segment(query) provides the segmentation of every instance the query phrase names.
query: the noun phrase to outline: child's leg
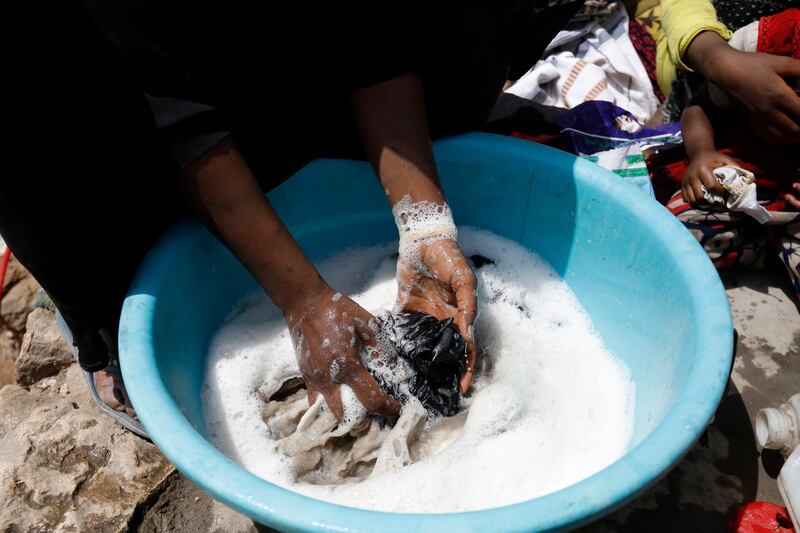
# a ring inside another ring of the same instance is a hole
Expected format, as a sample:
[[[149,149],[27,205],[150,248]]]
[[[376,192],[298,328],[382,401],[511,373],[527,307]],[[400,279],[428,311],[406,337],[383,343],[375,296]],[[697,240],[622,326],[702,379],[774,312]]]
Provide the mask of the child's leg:
[[[741,214],[725,212],[715,209],[691,206],[683,198],[682,194],[679,190],[672,197],[666,206],[686,227],[699,242],[717,268],[729,268],[737,265],[747,268],[756,268],[762,266],[766,257],[767,239],[765,232],[756,222]]]

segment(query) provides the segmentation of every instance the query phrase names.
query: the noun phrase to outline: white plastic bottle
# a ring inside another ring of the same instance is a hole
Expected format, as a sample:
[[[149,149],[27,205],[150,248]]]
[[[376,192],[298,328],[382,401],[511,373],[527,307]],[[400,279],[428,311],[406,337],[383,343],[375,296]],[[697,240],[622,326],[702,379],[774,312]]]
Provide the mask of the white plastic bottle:
[[[759,411],[756,416],[756,436],[759,447],[763,448],[780,450],[787,459],[778,477],[778,487],[792,520],[794,524],[800,524],[800,467],[800,394],[794,394],[788,402],[776,408],[766,408]]]
[[[778,487],[785,504],[790,514],[793,524],[797,524],[800,517],[800,447],[797,447],[787,460],[782,468],[778,478]]]

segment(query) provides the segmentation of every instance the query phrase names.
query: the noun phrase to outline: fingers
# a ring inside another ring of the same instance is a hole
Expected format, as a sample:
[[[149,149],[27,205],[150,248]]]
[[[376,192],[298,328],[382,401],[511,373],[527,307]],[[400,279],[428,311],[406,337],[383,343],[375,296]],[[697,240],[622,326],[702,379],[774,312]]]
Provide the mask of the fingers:
[[[461,393],[465,394],[472,382],[477,351],[473,335],[474,331],[474,324],[477,314],[477,280],[472,271],[467,268],[459,272],[452,284],[455,291],[458,305],[458,312],[456,324],[467,344],[467,365],[460,382]]]
[[[701,179],[695,178],[690,180],[689,185],[692,191],[695,202],[693,203],[699,203],[705,199],[705,193],[702,188],[702,184]]]
[[[718,192],[722,190],[721,186],[715,177],[711,168],[707,167],[701,167],[699,175],[700,181],[707,191],[712,192]],[[701,190],[701,197],[705,199],[705,192]],[[721,160],[720,163],[724,163]]]
[[[785,114],[785,120],[779,119],[783,124],[777,126],[787,134],[793,135],[796,138],[800,137],[800,97],[790,85],[788,80],[795,80],[800,79],[800,60],[788,57],[771,56],[771,60],[774,64],[775,72],[783,78],[786,84],[782,89],[780,96],[775,99],[775,102]]]
[[[692,205],[696,205],[696,200],[694,196],[694,193],[692,189],[689,184],[690,182],[690,178],[686,177],[681,181],[681,189],[684,200],[688,203]]]
[[[311,406],[316,402],[319,395],[319,392],[307,384],[308,400],[309,406]]]
[[[345,379],[346,383],[353,391],[358,399],[368,412],[382,416],[396,416],[400,413],[401,403],[382,391],[378,383],[364,366],[361,364],[352,368]]]
[[[354,311],[355,315],[354,319],[355,331],[363,345],[374,350],[377,346],[376,334],[378,333],[377,321],[370,313],[361,307],[354,303],[355,307]]]
[[[451,283],[454,291],[458,309],[458,316],[456,321],[465,339],[472,341],[470,331],[477,314],[477,280],[475,276],[469,268],[465,266],[463,270],[457,273]]]
[[[403,312],[422,312],[433,316],[440,320],[455,316],[457,312],[456,308],[449,306],[443,306],[444,304],[437,305],[436,303],[424,297],[413,295],[409,295],[403,307]]]
[[[337,420],[342,420],[344,417],[344,410],[341,398],[341,390],[339,384],[332,384],[326,388],[322,393],[325,400],[332,413],[336,416]],[[311,399],[311,393],[309,390],[309,402]],[[309,405],[313,405],[312,401]]]
[[[797,113],[797,118],[793,118],[783,113],[776,113],[773,119],[774,127],[779,130],[780,134],[778,142],[783,144],[796,142],[800,140],[800,109],[786,109],[790,113]],[[800,98],[792,91],[791,95],[782,100],[784,106],[789,106],[795,104],[800,108]]]
[[[475,365],[477,358],[477,349],[474,342],[468,342],[467,347],[467,367],[460,381],[460,388],[462,395],[466,393],[472,382],[474,375]]]
[[[780,130],[772,120],[773,113],[766,118],[762,115],[748,115],[750,122],[750,126],[753,127],[757,137],[763,141],[770,143],[780,143],[782,135]]]
[[[775,72],[784,78],[800,78],[800,60],[788,57],[780,56],[771,56],[771,60],[774,64]]]
[[[395,416],[400,412],[401,403],[382,391],[378,383],[359,358],[353,358],[344,375],[344,382],[352,389],[363,406],[371,413],[383,416]],[[363,313],[355,320],[356,330],[363,345],[367,347],[371,356],[376,357],[379,347],[376,337],[377,328],[370,325],[377,323],[371,315],[362,309]]]

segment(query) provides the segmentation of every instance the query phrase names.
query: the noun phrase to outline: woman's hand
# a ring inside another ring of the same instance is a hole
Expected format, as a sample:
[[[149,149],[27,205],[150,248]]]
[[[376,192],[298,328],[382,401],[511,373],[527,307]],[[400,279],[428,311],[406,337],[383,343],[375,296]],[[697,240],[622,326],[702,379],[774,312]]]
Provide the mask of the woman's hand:
[[[401,239],[397,276],[399,288],[399,303],[402,310],[426,312],[440,319],[452,317],[468,346],[467,368],[460,383],[462,393],[466,392],[472,381],[476,356],[473,328],[476,312],[476,280],[455,240],[456,229],[438,179],[427,122],[423,83],[417,74],[409,73],[387,81],[355,91],[352,98],[354,115],[365,149],[392,206]],[[432,218],[426,217],[409,226],[407,217],[420,210],[413,207],[418,203],[424,204]],[[409,241],[412,249],[403,252],[404,241]]]
[[[686,52],[686,60],[710,81],[731,97],[757,135],[767,142],[792,143],[800,142],[800,97],[796,90],[800,74],[800,60],[774,55],[739,51],[729,45],[714,32],[703,32],[693,40]]]
[[[453,318],[456,325],[467,344],[467,367],[461,379],[460,386],[462,394],[466,392],[472,381],[476,356],[476,350],[473,333],[473,327],[477,312],[476,279],[457,243],[453,240],[445,239],[421,244],[418,267],[400,257],[397,264],[398,302],[405,312],[415,311],[427,313],[439,319]]]
[[[314,404],[318,395],[322,394],[331,410],[340,421],[348,414],[342,398],[342,385],[348,385],[362,405],[371,413],[386,416],[398,415],[400,403],[382,391],[379,385],[369,372],[361,358],[361,347],[365,347],[372,358],[378,356],[376,339],[377,323],[373,316],[349,298],[325,285],[287,308],[285,316],[295,348],[299,367],[308,389],[310,403]]]
[[[309,399],[313,402],[320,393],[324,396],[333,413],[341,420],[345,414],[341,394],[341,385],[348,385],[369,412],[387,415],[397,414],[400,404],[382,392],[361,359],[360,348],[365,345],[375,354],[374,337],[369,328],[374,318],[351,300],[335,292],[327,285],[289,233],[265,197],[252,173],[231,140],[225,140],[183,170],[183,186],[187,199],[210,230],[214,232],[248,269],[284,314],[294,340],[300,368],[309,390]]]
[[[693,205],[706,202],[703,187],[710,193],[722,193],[723,189],[713,174],[714,169],[723,166],[738,166],[737,162],[731,158],[719,152],[712,150],[708,150],[693,154],[681,184],[681,189],[684,199],[689,203]]]

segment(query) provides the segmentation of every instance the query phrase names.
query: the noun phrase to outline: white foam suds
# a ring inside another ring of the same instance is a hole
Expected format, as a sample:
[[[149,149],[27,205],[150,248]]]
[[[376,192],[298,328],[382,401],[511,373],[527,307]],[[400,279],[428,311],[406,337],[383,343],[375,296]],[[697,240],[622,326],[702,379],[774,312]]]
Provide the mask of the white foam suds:
[[[479,254],[496,262],[475,270],[479,283],[480,316],[474,331],[481,354],[472,394],[464,401],[469,413],[462,433],[441,452],[407,466],[376,473],[362,482],[331,486],[294,482],[290,460],[278,451],[261,417],[264,405],[256,391],[266,382],[298,375],[290,336],[279,311],[263,296],[233,315],[211,342],[204,396],[204,408],[210,438],[217,447],[248,470],[276,484],[316,498],[357,507],[396,512],[451,512],[490,508],[531,499],[573,484],[605,467],[627,451],[633,431],[634,386],[626,366],[607,351],[572,292],[547,264],[517,244],[482,231],[461,227],[459,242],[466,256]],[[318,265],[321,273],[329,283],[370,311],[391,308],[396,296],[395,266],[391,256],[397,249],[397,243],[341,252]],[[342,391],[351,406],[351,391]]]
[[[438,204],[428,201],[412,202],[411,197],[407,195],[393,206],[392,211],[397,228],[400,236],[398,250],[400,258],[409,264],[423,271],[428,269],[421,261],[421,249],[424,244],[440,240],[457,240],[458,233],[448,204]]]

